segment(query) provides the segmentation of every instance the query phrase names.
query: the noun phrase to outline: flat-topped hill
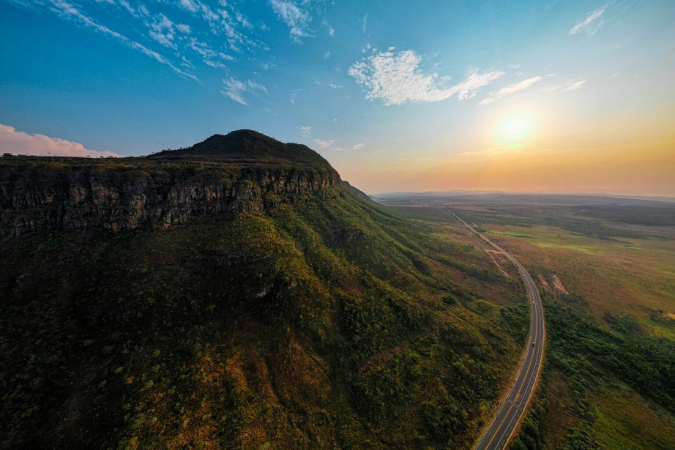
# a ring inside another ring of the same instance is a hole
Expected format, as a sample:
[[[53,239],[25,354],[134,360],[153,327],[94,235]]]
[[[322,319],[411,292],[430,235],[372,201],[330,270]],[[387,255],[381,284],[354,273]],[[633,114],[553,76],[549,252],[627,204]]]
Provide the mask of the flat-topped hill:
[[[165,228],[171,224],[188,221],[197,216],[220,213],[266,213],[282,205],[311,200],[317,195],[328,195],[328,190],[340,182],[340,176],[320,154],[303,145],[286,144],[251,130],[240,130],[224,135],[215,135],[189,148],[165,151],[146,157],[112,158],[97,159],[85,158],[9,156],[0,158],[0,237],[24,235],[29,232],[62,229],[104,228],[114,231],[148,225]]]

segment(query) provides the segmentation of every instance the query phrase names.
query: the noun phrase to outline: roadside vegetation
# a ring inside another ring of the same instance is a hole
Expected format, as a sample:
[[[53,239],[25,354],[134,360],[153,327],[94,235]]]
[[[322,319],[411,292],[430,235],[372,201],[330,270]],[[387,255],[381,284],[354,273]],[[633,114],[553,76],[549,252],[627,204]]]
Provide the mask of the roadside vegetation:
[[[675,205],[649,203],[645,205],[600,205],[586,206],[569,202],[564,205],[509,203],[507,198],[498,203],[473,202],[465,208],[455,203],[456,211],[467,220],[478,225],[495,241],[507,248],[526,266],[537,282],[544,304],[547,332],[546,360],[540,390],[530,408],[518,435],[511,443],[511,449],[675,449],[675,322],[672,315],[675,303],[675,233],[672,222]]]

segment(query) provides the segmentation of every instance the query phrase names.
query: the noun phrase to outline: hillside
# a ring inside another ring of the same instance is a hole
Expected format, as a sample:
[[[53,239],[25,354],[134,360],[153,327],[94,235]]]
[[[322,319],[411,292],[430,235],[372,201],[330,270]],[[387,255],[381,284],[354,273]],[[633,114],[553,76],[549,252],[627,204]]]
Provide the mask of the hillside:
[[[369,200],[345,183],[330,166],[303,150],[300,155],[282,153],[289,147],[256,147],[252,157],[245,148],[226,152],[247,160],[237,162],[202,153],[228,136],[209,139],[187,150],[122,160],[77,160],[13,157],[0,159],[3,240],[0,255],[0,401],[0,448],[371,448],[470,448],[517,361],[527,332],[528,310],[518,279],[506,277],[480,249],[438,234],[434,223],[414,220]],[[210,191],[229,193],[207,199],[182,193]],[[130,215],[139,219],[116,227],[108,225]],[[182,220],[164,220],[178,210]],[[238,196],[243,185],[249,187],[245,199]],[[120,205],[137,205],[124,214]]]

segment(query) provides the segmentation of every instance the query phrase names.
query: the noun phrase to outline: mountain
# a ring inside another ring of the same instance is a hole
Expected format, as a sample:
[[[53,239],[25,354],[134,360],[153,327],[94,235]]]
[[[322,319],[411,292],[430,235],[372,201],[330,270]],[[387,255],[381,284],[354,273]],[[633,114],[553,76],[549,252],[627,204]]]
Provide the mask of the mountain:
[[[515,278],[505,278],[479,250],[443,235],[442,225],[414,220],[377,204],[345,183],[325,160],[304,146],[279,143],[258,133],[248,131],[213,137],[188,149],[164,152],[146,158],[100,159],[0,157],[0,293],[0,448],[226,448],[230,449],[345,448],[470,448],[516,363],[527,332],[528,313]]]
[[[7,235],[17,236],[30,232],[59,229],[78,229],[105,228],[114,231],[148,225],[166,228],[172,224],[185,222],[199,216],[221,213],[262,212],[273,209],[285,202],[296,202],[315,192],[324,192],[341,181],[338,173],[317,153],[305,146],[297,144],[285,144],[256,132],[242,130],[223,135],[216,135],[190,148],[163,152],[144,158],[115,158],[99,159],[77,158],[11,157],[0,160],[0,207],[5,210],[0,216],[0,237]]]

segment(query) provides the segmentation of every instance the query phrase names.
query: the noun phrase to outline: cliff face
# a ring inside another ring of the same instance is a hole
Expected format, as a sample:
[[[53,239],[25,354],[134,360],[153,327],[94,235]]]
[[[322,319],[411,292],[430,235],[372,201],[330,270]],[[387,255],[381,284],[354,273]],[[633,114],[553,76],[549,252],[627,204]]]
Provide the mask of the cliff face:
[[[281,204],[305,201],[340,182],[339,174],[331,168],[321,168],[245,166],[225,163],[184,160],[153,160],[142,158],[92,160],[12,157],[0,160],[0,237],[15,237],[31,232],[61,229],[79,229],[100,228],[116,231],[144,226],[165,227],[207,214],[247,212],[263,213],[276,208]]]

